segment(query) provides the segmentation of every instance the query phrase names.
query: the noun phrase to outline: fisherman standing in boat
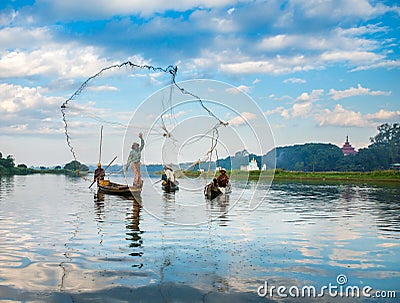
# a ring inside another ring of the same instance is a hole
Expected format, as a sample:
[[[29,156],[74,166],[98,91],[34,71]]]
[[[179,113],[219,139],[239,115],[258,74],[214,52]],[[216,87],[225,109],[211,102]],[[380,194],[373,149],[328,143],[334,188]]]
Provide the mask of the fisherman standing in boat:
[[[94,173],[94,181],[104,180],[105,174],[105,170],[101,167],[101,163],[98,163],[97,166],[97,168]]]
[[[140,145],[136,142],[132,143],[132,148],[129,155],[126,166],[126,172],[131,164],[134,175],[133,187],[142,187],[143,182],[141,178],[140,166],[141,154],[142,149],[143,151],[144,145],[143,134],[139,132],[139,137],[141,141]]]

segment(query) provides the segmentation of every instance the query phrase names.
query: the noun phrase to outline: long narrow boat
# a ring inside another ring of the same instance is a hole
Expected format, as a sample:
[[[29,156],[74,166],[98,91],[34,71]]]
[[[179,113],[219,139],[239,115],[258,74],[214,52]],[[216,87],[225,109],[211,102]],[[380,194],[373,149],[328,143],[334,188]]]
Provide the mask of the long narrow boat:
[[[115,183],[108,180],[100,180],[98,183],[98,190],[103,193],[108,194],[126,196],[131,196],[135,193],[141,194],[141,188],[135,187],[130,187],[126,185]]]
[[[174,192],[178,190],[179,190],[179,186],[178,184],[180,183],[176,182],[178,183],[167,182],[163,180],[162,185],[162,189],[167,192]]]
[[[231,193],[232,191],[231,187],[230,185],[226,187],[218,187],[211,185],[213,184],[209,184],[205,186],[204,190],[204,194],[206,197],[207,198],[212,200],[217,197],[221,195],[227,195]]]

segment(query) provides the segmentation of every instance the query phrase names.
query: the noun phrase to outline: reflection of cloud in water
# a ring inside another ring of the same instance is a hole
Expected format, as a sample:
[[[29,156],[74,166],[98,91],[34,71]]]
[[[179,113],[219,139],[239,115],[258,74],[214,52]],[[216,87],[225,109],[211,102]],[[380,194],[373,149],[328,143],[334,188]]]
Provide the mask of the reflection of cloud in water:
[[[363,263],[352,263],[354,262],[349,263],[343,262],[344,263],[333,261],[329,261],[327,264],[331,266],[344,268],[351,269],[364,269],[377,268],[381,268],[385,267],[383,265],[379,265],[375,263],[371,263],[363,262],[363,260],[361,260],[359,261]],[[375,272],[374,270],[374,274],[375,276]]]
[[[390,248],[393,247],[399,247],[400,245],[400,243],[396,243],[389,242],[385,243],[377,244],[378,247]]]
[[[356,261],[362,263],[368,263],[368,258],[369,252],[357,250],[356,252],[355,250],[332,248],[332,252],[329,256],[330,260],[341,261]],[[383,260],[381,260],[375,258],[374,262],[378,262]]]
[[[323,258],[322,254],[323,252],[321,248],[311,247],[301,247],[297,249],[302,253],[302,255],[305,257],[310,257],[314,258],[321,259]],[[314,260],[314,263],[321,263],[321,261],[318,261]],[[308,259],[307,261],[309,261]],[[301,260],[300,261],[301,263]]]

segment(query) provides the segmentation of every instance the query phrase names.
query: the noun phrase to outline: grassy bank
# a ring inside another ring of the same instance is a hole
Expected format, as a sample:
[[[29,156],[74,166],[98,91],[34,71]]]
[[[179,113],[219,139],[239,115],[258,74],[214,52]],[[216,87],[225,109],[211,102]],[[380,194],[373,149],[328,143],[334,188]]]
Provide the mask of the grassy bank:
[[[230,176],[232,180],[241,180],[245,179],[254,180],[269,180],[273,174],[275,180],[312,180],[355,181],[377,181],[396,182],[400,182],[400,171],[388,170],[383,171],[361,172],[308,172],[288,171],[280,169],[276,169],[274,175],[272,171],[253,171],[249,172],[237,170],[229,171],[227,172]],[[211,178],[214,176],[215,172],[204,173],[189,171],[176,172],[178,178],[183,175],[187,177],[198,177]]]
[[[358,181],[381,181],[400,182],[400,171],[388,170],[382,171],[360,172],[302,172],[288,171],[277,169],[275,172],[274,179],[285,179],[308,180],[332,180],[343,181],[347,180]]]

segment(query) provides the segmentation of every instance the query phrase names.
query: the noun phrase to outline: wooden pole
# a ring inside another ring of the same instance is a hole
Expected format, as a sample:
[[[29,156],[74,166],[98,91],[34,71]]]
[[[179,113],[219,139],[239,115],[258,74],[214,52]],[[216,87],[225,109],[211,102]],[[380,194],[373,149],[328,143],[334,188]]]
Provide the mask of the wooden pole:
[[[98,163],[101,163],[102,149],[102,138],[103,130],[103,126],[101,126],[100,140],[99,153],[99,159]]]

